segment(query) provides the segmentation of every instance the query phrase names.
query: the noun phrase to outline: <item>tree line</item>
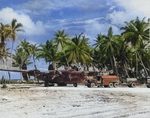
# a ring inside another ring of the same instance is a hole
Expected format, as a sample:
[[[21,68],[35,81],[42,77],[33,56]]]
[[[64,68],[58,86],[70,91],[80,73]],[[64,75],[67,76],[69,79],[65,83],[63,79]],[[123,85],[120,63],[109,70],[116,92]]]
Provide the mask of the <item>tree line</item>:
[[[144,78],[149,77],[150,71],[150,44],[149,46],[150,38],[149,23],[145,21],[145,17],[141,20],[137,17],[136,19],[129,22],[125,22],[125,26],[119,29],[123,32],[118,35],[114,35],[112,27],[109,28],[106,35],[100,33],[95,37],[94,44],[90,46],[89,39],[82,33],[76,35],[72,38],[69,38],[69,34],[65,34],[65,29],[56,31],[53,39],[48,40],[43,44],[37,45],[39,44],[31,44],[25,40],[21,41],[16,33],[25,31],[20,27],[24,26],[20,23],[17,23],[17,20],[15,19],[12,20],[11,25],[7,24],[5,25],[1,23],[0,26],[0,37],[1,41],[0,46],[0,59],[8,61],[7,60],[8,57],[12,58],[12,62],[13,66],[17,66],[21,69],[24,64],[28,65],[34,63],[35,70],[37,69],[35,61],[37,59],[43,58],[49,64],[53,63],[57,68],[61,66],[69,67],[73,67],[75,64],[77,68],[84,67],[84,70],[89,70],[89,67],[98,68],[99,71],[105,70],[113,70],[114,74],[118,75],[120,78],[135,77],[140,79]],[[13,48],[13,43],[17,38],[20,42],[15,50],[15,54],[12,54]],[[11,54],[8,50],[5,45],[8,40],[12,40]],[[33,58],[33,62],[29,62],[31,58]]]

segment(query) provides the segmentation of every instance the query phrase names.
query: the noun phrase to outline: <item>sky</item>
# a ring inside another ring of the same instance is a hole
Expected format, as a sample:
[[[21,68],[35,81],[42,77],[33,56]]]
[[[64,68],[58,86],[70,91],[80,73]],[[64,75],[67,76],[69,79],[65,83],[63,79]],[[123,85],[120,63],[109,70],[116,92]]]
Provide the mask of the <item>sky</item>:
[[[145,17],[146,23],[149,17],[150,18],[150,0],[91,0],[35,0],[0,0],[0,22],[4,24],[10,24],[13,18],[17,19],[17,23],[23,23],[23,28],[26,32],[18,32],[18,36],[22,41],[25,39],[32,44],[37,44],[35,43],[41,44],[41,43],[45,44],[46,40],[51,40],[54,36],[54,35],[57,30],[61,30],[65,29],[65,33],[69,34],[70,39],[71,38],[83,32],[86,38],[89,38],[89,44],[93,45],[96,35],[100,33],[103,34],[107,34],[109,27],[113,27],[113,34],[119,34],[123,31],[120,31],[120,27],[125,26],[125,21],[129,22],[137,17],[141,20]],[[39,61],[37,60],[36,62],[38,69],[42,71],[46,71],[49,65],[45,63],[43,59]],[[16,39],[14,46],[14,48],[20,43]],[[7,47],[11,48],[12,42],[10,41],[7,45]],[[27,69],[34,69],[34,65],[30,65]],[[0,76],[0,80],[2,75],[1,71]],[[14,77],[16,79],[16,73]]]

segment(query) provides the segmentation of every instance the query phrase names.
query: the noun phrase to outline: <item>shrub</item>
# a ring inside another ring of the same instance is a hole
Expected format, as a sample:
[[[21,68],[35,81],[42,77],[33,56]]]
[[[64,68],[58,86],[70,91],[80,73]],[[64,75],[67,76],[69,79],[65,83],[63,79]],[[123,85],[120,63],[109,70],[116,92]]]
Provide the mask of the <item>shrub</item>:
[[[6,84],[2,84],[4,85],[0,88],[7,88]]]

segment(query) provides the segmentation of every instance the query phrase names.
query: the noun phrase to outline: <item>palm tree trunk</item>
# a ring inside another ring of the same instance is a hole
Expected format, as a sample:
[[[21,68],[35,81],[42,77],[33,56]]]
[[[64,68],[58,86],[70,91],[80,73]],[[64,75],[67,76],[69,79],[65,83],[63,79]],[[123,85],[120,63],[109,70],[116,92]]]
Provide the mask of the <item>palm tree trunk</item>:
[[[22,72],[20,72],[20,79],[22,83],[23,81]]]
[[[3,60],[4,68],[7,69],[7,57],[5,58],[3,58]],[[4,72],[4,79],[6,79],[6,72]]]
[[[137,55],[138,55],[143,67],[147,76],[149,76],[145,66],[144,65],[144,64],[138,52],[137,51]]]
[[[137,51],[135,52],[136,56],[136,78],[138,75],[138,66],[137,55]]]
[[[69,66],[67,59],[65,52],[65,50],[63,50],[63,51],[65,58],[68,68]],[[62,41],[61,42],[62,49],[64,49],[64,47]]]
[[[54,70],[57,70],[56,65],[56,61],[52,61],[52,64],[54,68]]]
[[[27,74],[28,81],[30,81],[30,76]]]
[[[13,53],[12,55],[13,49],[13,44],[15,43],[12,43],[11,55],[10,67],[12,67],[12,59]]]
[[[10,72],[8,71],[8,75],[9,75],[9,83],[10,83],[11,75]],[[8,67],[7,59],[6,59],[6,67],[7,67],[7,69],[10,69]],[[7,58],[7,57],[6,57]]]
[[[126,74],[128,77],[129,79],[130,77],[127,71],[127,65],[126,60],[124,66]]]
[[[20,79],[22,83],[23,81],[23,79],[22,74],[24,73],[20,72]],[[20,65],[19,69],[21,70],[22,68]]]
[[[89,71],[89,67],[87,63],[86,64],[87,69],[85,70]]]
[[[79,70],[81,69],[78,67],[80,67],[79,63],[77,63],[78,69]]]
[[[10,68],[12,68],[12,57],[13,53],[12,55],[13,49],[13,44],[15,43],[12,43],[11,55]],[[11,79],[11,75],[10,72],[8,72],[9,74],[9,83]]]
[[[69,68],[69,65],[67,59],[65,52],[63,52],[64,54],[67,65]]]
[[[114,72],[114,67],[113,62],[111,56],[110,58],[111,64],[113,70]]]
[[[92,63],[93,71],[95,71],[94,65]]]
[[[114,64],[117,76],[118,76],[118,71],[117,66],[114,55],[113,56]]]
[[[149,72],[148,70],[149,74],[150,72],[150,66],[148,62],[146,62],[148,67]]]
[[[10,82],[11,75],[9,71],[8,70],[9,80],[9,84]]]
[[[35,59],[33,55],[34,66],[37,71],[37,68],[35,64]]]

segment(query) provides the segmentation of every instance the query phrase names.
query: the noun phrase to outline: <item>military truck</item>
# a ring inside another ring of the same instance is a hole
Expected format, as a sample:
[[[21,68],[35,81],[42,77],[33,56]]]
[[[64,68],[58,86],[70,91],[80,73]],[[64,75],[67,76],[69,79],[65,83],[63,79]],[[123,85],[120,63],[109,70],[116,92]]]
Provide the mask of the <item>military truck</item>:
[[[91,87],[92,88],[96,86],[99,87],[101,86],[113,88],[111,87],[118,87],[119,81],[119,80],[118,76],[114,75],[98,75],[97,73],[91,72],[87,72],[87,81],[86,79],[85,84],[87,87]]]

